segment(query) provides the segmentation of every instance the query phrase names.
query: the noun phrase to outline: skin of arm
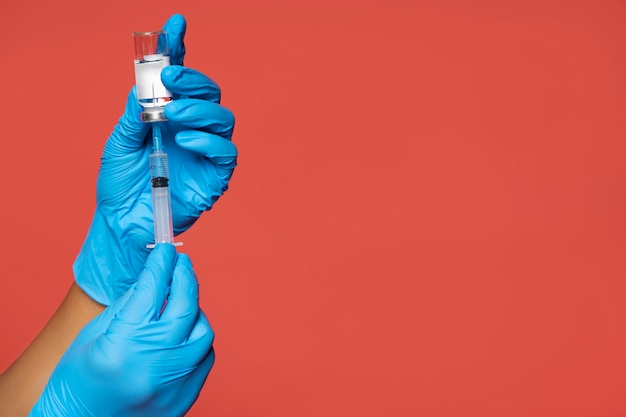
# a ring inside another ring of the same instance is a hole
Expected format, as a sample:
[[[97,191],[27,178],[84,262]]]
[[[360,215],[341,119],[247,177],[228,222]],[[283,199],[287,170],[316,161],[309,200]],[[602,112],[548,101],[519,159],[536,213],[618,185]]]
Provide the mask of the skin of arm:
[[[16,360],[0,375],[0,416],[7,417],[26,417],[40,396],[48,380],[60,358],[81,329],[90,321],[104,310],[106,307],[94,301],[73,282],[62,302],[55,312],[35,338]]]

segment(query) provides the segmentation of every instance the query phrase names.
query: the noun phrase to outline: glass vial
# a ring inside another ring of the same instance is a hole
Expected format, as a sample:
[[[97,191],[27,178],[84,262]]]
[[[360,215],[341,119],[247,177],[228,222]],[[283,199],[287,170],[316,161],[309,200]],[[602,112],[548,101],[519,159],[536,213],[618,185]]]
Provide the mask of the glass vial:
[[[151,122],[166,121],[163,110],[165,105],[172,101],[172,93],[162,84],[160,75],[163,68],[170,65],[170,60],[165,31],[155,31],[151,32],[134,32],[133,35],[135,47],[135,52],[134,65],[137,97],[140,104],[143,108],[140,119],[144,122]]]

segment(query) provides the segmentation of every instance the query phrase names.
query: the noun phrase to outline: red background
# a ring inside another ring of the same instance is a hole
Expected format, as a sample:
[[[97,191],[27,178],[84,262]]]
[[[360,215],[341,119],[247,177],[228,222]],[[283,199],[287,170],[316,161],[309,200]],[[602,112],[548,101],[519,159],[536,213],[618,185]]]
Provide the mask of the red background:
[[[188,20],[186,65],[204,71],[223,88],[223,102],[238,118],[234,138],[241,155],[229,192],[182,239],[201,280],[201,302],[216,331],[217,362],[190,416],[569,416],[626,416],[626,350],[624,293],[626,289],[626,122],[626,4],[622,1],[273,1],[101,2],[2,1],[0,27],[2,96],[0,104],[2,203],[0,253],[0,368],[4,369],[17,357],[54,311],[72,281],[71,266],[89,226],[95,202],[95,184],[102,147],[123,108],[133,77],[131,31],[159,29],[171,13],[182,12]]]

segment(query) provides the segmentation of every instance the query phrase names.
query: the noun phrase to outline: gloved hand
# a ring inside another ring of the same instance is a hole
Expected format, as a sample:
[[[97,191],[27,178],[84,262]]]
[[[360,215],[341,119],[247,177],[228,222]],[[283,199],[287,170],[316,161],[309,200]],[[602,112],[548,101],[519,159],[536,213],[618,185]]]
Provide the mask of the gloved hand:
[[[86,239],[74,264],[75,281],[92,299],[104,305],[109,305],[120,296],[133,284],[149,253],[146,245],[154,242],[149,164],[148,156],[151,151],[151,123],[141,123],[139,115],[142,110],[133,87],[128,97],[125,111],[106,143],[103,152],[97,185],[97,201],[95,213]],[[182,66],[185,50],[183,39],[186,29],[185,18],[180,15],[172,15],[163,27],[168,34],[168,46],[172,65],[163,69],[161,75],[162,82],[173,94],[174,100],[165,106],[165,117],[169,120],[160,123],[164,150],[168,155],[170,171],[170,190],[172,205],[174,234],[180,234],[191,226],[203,212],[208,210],[226,190],[236,164],[237,148],[231,141],[234,125],[233,113],[220,105],[220,89],[212,80],[197,71]]]
[[[171,244],[158,244],[151,253],[135,285],[124,295],[83,328],[61,358],[38,401],[30,412],[29,417],[65,417],[146,416],[183,416],[195,402],[214,362],[212,345],[214,334],[198,303],[198,285],[189,259],[185,254],[178,255]]]

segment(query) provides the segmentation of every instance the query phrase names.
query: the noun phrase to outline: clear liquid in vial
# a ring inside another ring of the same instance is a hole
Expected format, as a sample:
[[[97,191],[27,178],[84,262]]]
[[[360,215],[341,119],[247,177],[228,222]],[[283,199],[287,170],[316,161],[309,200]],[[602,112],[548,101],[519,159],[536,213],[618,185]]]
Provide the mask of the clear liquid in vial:
[[[140,104],[145,108],[156,107],[162,107],[172,100],[172,93],[164,87],[161,81],[160,75],[163,68],[170,65],[170,59],[168,55],[158,54],[146,55],[143,60],[134,59],[134,63],[137,98]]]

